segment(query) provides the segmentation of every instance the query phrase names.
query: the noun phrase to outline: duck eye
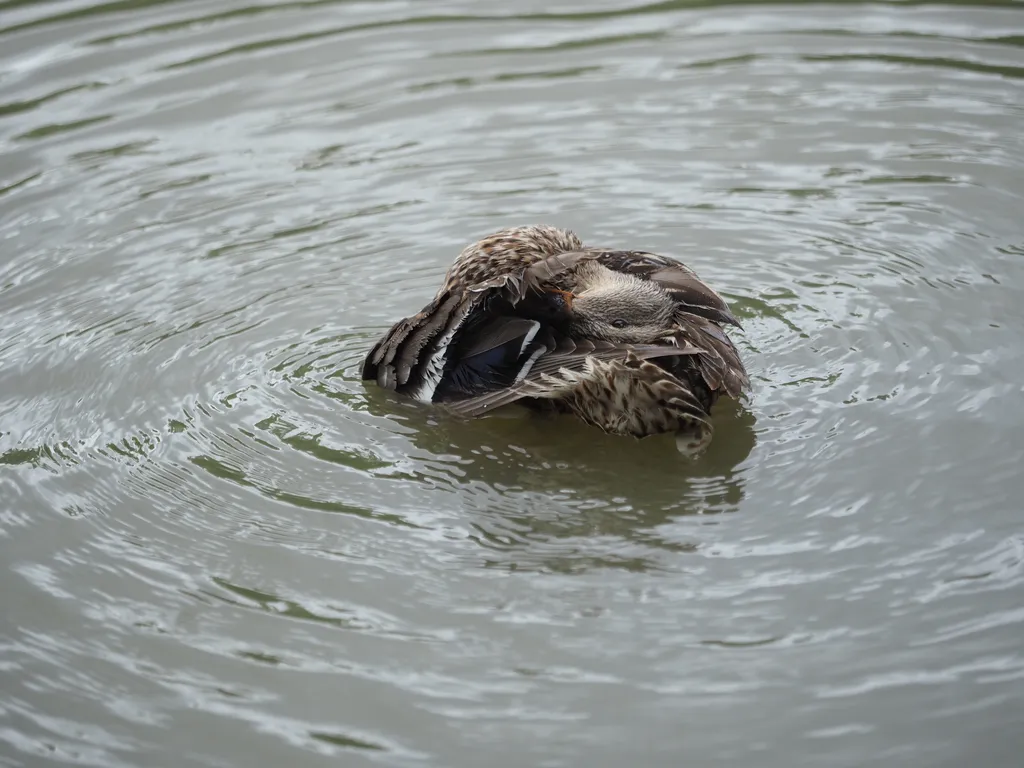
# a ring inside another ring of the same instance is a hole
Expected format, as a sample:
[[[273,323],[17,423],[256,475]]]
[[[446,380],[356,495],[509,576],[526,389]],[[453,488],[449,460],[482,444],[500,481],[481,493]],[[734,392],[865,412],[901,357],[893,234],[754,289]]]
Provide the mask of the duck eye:
[[[627,321],[621,318],[619,318],[612,321],[611,324],[614,328],[619,329],[625,328],[627,325]]]

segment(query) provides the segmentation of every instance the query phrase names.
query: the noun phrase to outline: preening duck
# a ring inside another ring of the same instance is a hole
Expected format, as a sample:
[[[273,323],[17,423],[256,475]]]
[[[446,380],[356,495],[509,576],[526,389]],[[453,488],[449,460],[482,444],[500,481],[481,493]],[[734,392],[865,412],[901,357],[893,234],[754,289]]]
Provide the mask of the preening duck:
[[[674,432],[680,452],[696,454],[712,440],[711,408],[721,394],[736,398],[749,387],[748,377],[737,350],[722,326],[739,324],[724,299],[699,279],[694,271],[674,259],[645,252],[586,247],[574,233],[546,225],[503,229],[465,248],[446,273],[444,283],[427,307],[391,327],[366,356],[361,377],[423,402],[439,404],[465,416],[478,416],[511,402],[569,412],[606,432],[637,437]]]

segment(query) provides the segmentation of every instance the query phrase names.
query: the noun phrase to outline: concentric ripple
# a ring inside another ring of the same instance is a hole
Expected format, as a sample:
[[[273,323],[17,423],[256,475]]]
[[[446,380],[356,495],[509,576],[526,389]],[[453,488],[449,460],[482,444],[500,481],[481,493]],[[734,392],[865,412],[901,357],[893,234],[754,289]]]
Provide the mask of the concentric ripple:
[[[0,765],[310,765],[565,766],[1018,765],[1020,751],[1024,546],[1020,512],[1024,172],[1024,14],[1017,3],[546,2],[413,4],[402,2],[0,2],[0,557],[4,598],[0,642]],[[361,357],[389,323],[422,307],[458,249],[489,230],[524,221],[571,226],[584,240],[678,254],[728,297],[745,326],[736,336],[755,382],[749,402],[720,404],[710,451],[683,462],[668,439],[619,440],[577,423],[510,412],[467,423],[409,404],[358,380]]]

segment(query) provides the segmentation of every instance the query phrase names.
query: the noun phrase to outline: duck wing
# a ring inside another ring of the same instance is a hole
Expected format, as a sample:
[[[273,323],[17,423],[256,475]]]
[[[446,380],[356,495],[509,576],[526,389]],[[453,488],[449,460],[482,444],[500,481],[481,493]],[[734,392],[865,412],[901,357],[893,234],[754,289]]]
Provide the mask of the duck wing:
[[[441,292],[420,312],[393,325],[366,355],[362,370],[362,379],[375,379],[382,388],[405,392],[422,401],[430,402],[443,373],[449,346],[467,319],[482,312],[486,314],[488,303],[506,302],[522,292],[522,279],[514,275],[502,275],[465,289],[447,289]]]
[[[594,340],[556,339],[550,329],[545,329],[535,339],[514,382],[509,386],[445,403],[451,411],[466,416],[478,416],[488,411],[525,398],[558,398],[566,395],[578,385],[581,380],[591,377],[594,372],[594,361],[620,361],[628,359],[645,360],[658,358],[701,355],[703,351],[694,346],[656,345],[626,345]]]
[[[420,312],[393,325],[368,353],[363,363],[362,379],[375,379],[381,387],[405,393],[425,403],[456,399],[511,385],[519,379],[522,367],[533,362],[542,349],[530,343],[548,315],[557,314],[557,310],[545,311],[544,291],[585,260],[595,258],[596,254],[580,251],[557,254],[471,284],[458,283],[445,287]]]

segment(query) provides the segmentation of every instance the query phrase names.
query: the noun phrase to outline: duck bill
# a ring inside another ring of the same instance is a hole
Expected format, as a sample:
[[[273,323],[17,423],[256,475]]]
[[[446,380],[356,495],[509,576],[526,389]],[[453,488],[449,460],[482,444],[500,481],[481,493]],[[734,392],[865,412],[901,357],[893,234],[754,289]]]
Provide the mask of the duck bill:
[[[572,303],[575,296],[572,292],[563,290],[552,289],[548,292],[561,296],[562,300],[564,303],[565,307],[568,311],[572,311]]]

